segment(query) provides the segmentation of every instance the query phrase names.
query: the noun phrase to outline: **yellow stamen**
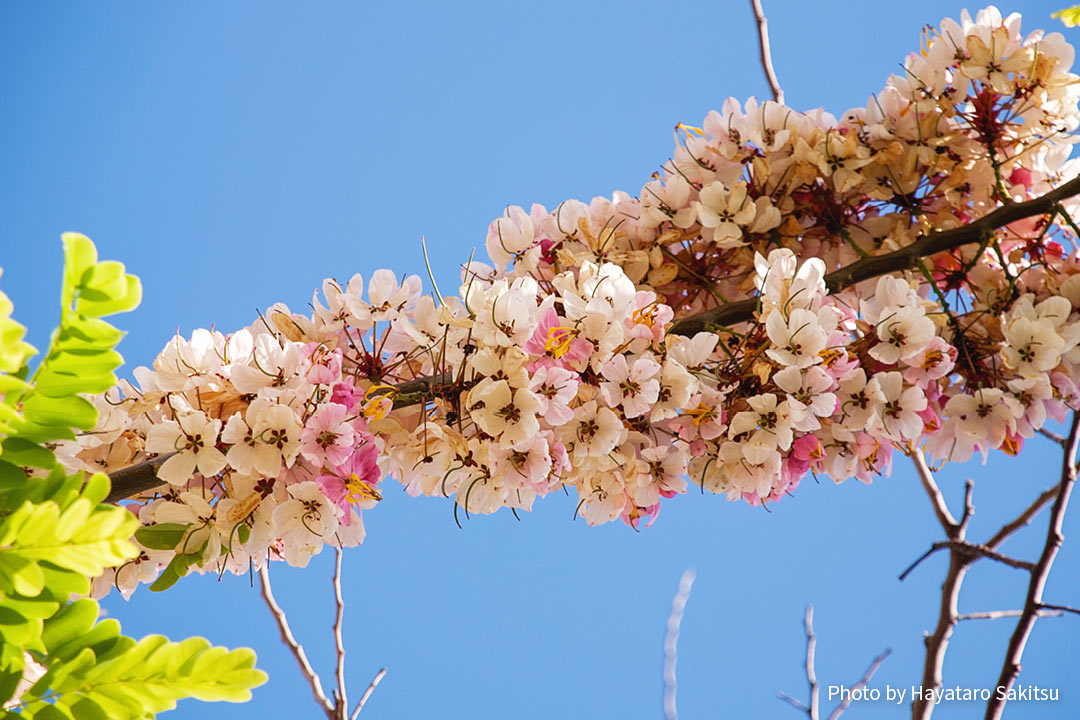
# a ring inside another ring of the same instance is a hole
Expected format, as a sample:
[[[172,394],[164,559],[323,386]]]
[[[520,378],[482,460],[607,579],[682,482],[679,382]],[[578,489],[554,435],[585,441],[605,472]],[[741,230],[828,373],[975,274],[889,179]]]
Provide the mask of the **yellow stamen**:
[[[701,402],[698,407],[685,412],[685,414],[693,417],[693,424],[695,427],[700,425],[716,416],[715,409],[707,407]]]
[[[643,324],[651,328],[653,328],[657,307],[657,300],[641,308],[634,310],[632,314],[632,321],[636,324]]]
[[[1007,433],[1002,443],[1001,448],[1003,450],[1010,456],[1017,456],[1021,448],[1021,440],[1020,438]]]
[[[843,357],[844,352],[835,348],[826,348],[821,351],[818,354],[822,359],[824,365],[830,368]]]
[[[347,493],[346,498],[350,503],[355,503],[370,500],[381,501],[383,496],[374,488],[360,479],[356,473],[352,473],[349,478],[346,484]]]
[[[364,395],[363,406],[363,415],[376,421],[385,417],[393,407],[393,399],[398,390],[392,386],[383,384],[377,384],[367,389]]]
[[[931,350],[926,353],[924,361],[922,364],[922,369],[927,371],[936,367],[944,358],[944,353],[940,350]]]
[[[579,332],[577,328],[565,326],[557,326],[549,329],[545,343],[545,351],[551,353],[554,358],[560,358],[569,351],[572,341],[578,336]]]
[[[683,130],[687,132],[687,134],[695,134],[701,137],[705,137],[705,132],[701,128],[689,125],[679,122],[676,127],[679,130]]]

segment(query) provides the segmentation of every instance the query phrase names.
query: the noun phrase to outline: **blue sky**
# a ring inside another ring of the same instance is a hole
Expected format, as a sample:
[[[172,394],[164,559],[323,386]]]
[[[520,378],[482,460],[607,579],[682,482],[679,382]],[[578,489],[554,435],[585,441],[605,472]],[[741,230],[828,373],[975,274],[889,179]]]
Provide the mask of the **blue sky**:
[[[131,332],[120,348],[131,366],[148,363],[172,334],[212,324],[228,332],[276,300],[303,309],[322,279],[385,268],[424,274],[419,239],[424,234],[443,290],[504,206],[636,190],[670,154],[675,122],[697,123],[728,96],[767,95],[748,3],[545,2],[547,3],[237,2],[215,4],[8,2],[0,6],[0,240],[3,286],[39,348],[56,318],[62,230],[80,230],[144,280],[144,303],[116,323]],[[797,717],[775,691],[804,697],[802,612],[808,601],[817,606],[818,674],[823,683],[854,683],[883,647],[894,648],[874,684],[910,687],[921,675],[923,630],[933,627],[946,558],[934,557],[902,584],[895,577],[941,534],[911,467],[899,457],[894,475],[870,485],[808,483],[769,512],[694,494],[667,503],[654,526],[638,535],[620,524],[591,529],[572,519],[573,501],[552,496],[529,514],[476,518],[457,529],[447,500],[412,499],[388,486],[384,503],[365,516],[369,540],[346,556],[348,678],[355,697],[382,665],[390,670],[361,717],[578,718],[661,717],[662,638],[672,596],[684,567],[698,570],[680,641],[679,704],[682,717]],[[841,111],[864,102],[917,44],[921,27],[963,7],[938,1],[817,3],[766,1],[777,70],[791,106]],[[141,589],[129,603],[113,597],[105,605],[130,634],[205,635],[218,644],[254,646],[271,679],[247,706],[183,704],[173,718],[311,717],[312,701],[248,577],[192,577],[160,596]],[[976,477],[974,538],[986,538],[1057,478],[1057,456],[1049,443],[1034,443],[1019,457],[949,468],[940,479],[955,508],[966,477]],[[1009,718],[1074,718],[1080,714],[1078,619],[1040,620],[1020,680],[1062,689],[1057,705],[1015,704]],[[304,571],[276,568],[275,587],[314,663],[329,676],[332,660],[330,555],[325,553]],[[945,664],[947,684],[992,686],[1012,624],[999,620],[963,623]],[[1024,574],[1011,568],[979,563],[964,586],[961,611],[1013,608],[1022,603]],[[1078,605],[1080,510],[1074,510],[1046,598]],[[1035,558],[1045,533],[1045,519],[1004,547],[1016,556]],[[1060,26],[1048,17],[1056,2],[1017,2],[1027,28]],[[850,710],[850,717],[904,717],[908,709],[879,704]],[[981,705],[940,707],[937,718],[981,717]]]

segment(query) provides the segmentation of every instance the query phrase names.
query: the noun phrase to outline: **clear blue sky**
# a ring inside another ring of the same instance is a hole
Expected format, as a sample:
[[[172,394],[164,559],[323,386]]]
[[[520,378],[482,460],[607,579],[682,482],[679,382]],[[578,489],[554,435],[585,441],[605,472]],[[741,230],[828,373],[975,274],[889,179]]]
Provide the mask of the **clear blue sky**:
[[[56,315],[63,230],[82,230],[96,241],[103,257],[122,260],[145,282],[143,306],[117,323],[131,332],[121,348],[130,365],[147,364],[175,330],[238,328],[275,300],[303,309],[321,280],[386,267],[423,274],[419,237],[425,234],[444,290],[504,206],[636,190],[670,154],[675,122],[697,123],[726,97],[766,96],[748,2],[571,2],[517,3],[237,2],[211,4],[25,2],[0,4],[0,243],[4,285],[36,345],[43,346]],[[390,669],[362,718],[660,718],[662,638],[672,595],[683,568],[698,569],[680,640],[679,705],[683,718],[796,718],[775,691],[804,697],[802,613],[807,601],[817,605],[818,673],[823,683],[854,683],[884,646],[895,649],[874,682],[908,687],[920,679],[923,629],[933,627],[946,558],[931,559],[903,584],[896,575],[941,535],[914,474],[901,457],[893,476],[869,486],[808,483],[769,512],[694,494],[667,503],[654,526],[638,535],[620,524],[593,529],[572,520],[573,502],[553,496],[517,522],[507,513],[454,526],[450,501],[411,499],[388,486],[384,503],[365,516],[369,540],[346,557],[348,676],[356,697],[381,665]],[[821,3],[766,0],[777,68],[791,106],[841,111],[864,102],[917,44],[922,25],[959,14],[962,5],[937,1]],[[254,646],[271,679],[246,707],[184,703],[173,718],[315,717],[315,706],[248,578],[192,577],[161,596],[140,590],[129,603],[113,597],[105,605],[130,634],[204,635],[221,644]],[[955,467],[941,475],[947,496],[958,504],[965,476],[977,478],[974,538],[985,538],[1056,478],[1057,457],[1048,443],[1033,443],[1019,458]],[[1040,620],[1020,679],[1062,689],[1060,704],[1010,706],[1008,718],[1074,718],[1080,715],[1080,618]],[[277,592],[318,669],[331,673],[329,553],[303,571],[277,569]],[[989,687],[995,682],[1011,621],[966,622],[957,631],[946,667],[946,683]],[[1020,607],[1024,573],[981,562],[970,575],[960,602],[963,611]],[[1080,604],[1080,508],[1074,508],[1047,596],[1050,602]],[[1060,26],[1048,17],[1057,2],[1016,2],[1028,29]],[[1034,558],[1045,531],[1039,527],[1004,546],[1018,556]],[[903,718],[909,710],[882,705],[850,711],[850,717]],[[942,706],[936,718],[981,718],[982,705]]]

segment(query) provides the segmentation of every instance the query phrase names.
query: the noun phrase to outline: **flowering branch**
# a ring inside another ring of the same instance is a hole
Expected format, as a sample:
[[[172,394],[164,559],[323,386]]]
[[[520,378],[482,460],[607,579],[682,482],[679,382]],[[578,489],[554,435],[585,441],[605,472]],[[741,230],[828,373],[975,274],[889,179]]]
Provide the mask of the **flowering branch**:
[[[1080,176],[1034,199],[1002,206],[973,222],[959,227],[926,235],[911,244],[887,254],[865,257],[826,275],[824,279],[829,290],[835,293],[866,280],[901,271],[916,269],[920,259],[970,244],[982,242],[996,230],[1007,225],[1027,218],[1050,213],[1060,201],[1080,194]],[[690,336],[709,328],[734,325],[751,319],[759,303],[757,297],[729,303],[675,322],[668,332],[672,334]]]
[[[837,292],[864,280],[915,267],[921,258],[983,240],[996,229],[1017,221],[1049,212],[1062,200],[1080,194],[1080,176],[1035,199],[1004,206],[965,226],[927,235],[908,246],[884,255],[867,257],[826,275],[825,283],[832,292]],[[729,303],[675,322],[668,330],[669,334],[689,337],[713,327],[726,327],[751,320],[760,302],[757,297]],[[110,473],[112,489],[106,501],[113,502],[132,497],[162,485],[156,471],[174,454],[168,453]],[[408,381],[395,385],[394,408],[406,407],[426,401],[440,394],[444,388],[452,389],[453,373],[445,372],[431,376]]]
[[[757,25],[760,51],[760,60],[775,101],[780,104],[784,104],[784,94],[776,75],[773,66],[766,17],[760,0],[751,0],[751,4]]]
[[[994,692],[988,702],[985,716],[986,720],[998,720],[1004,711],[1008,693],[1021,670],[1021,661],[1027,641],[1038,617],[1040,609],[1047,608],[1062,610],[1062,606],[1047,606],[1042,603],[1042,595],[1053,564],[1064,538],[1062,530],[1064,517],[1077,475],[1077,452],[1080,445],[1080,413],[1074,413],[1071,427],[1066,440],[1060,481],[1051,511],[1046,540],[1039,558],[1032,573],[1023,610],[1009,642],[1004,663]]]

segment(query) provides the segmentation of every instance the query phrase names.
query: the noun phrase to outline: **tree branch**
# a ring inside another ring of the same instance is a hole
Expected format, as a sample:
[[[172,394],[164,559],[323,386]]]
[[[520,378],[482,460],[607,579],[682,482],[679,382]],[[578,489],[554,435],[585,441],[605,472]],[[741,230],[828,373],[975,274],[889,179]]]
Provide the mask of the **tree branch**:
[[[815,670],[816,642],[816,636],[813,626],[813,604],[807,606],[804,617],[804,628],[807,640],[807,645],[805,665],[805,672],[809,688],[809,706],[783,692],[777,692],[778,698],[807,714],[809,720],[819,720],[819,701],[820,689]]]
[[[387,672],[386,668],[383,668],[378,671],[369,684],[350,716],[350,720],[356,720],[368,700],[376,688],[385,676]]]
[[[881,654],[874,659],[858,683],[855,684],[839,706],[830,714],[828,720],[837,720],[848,708],[852,701],[854,694],[866,687],[869,682],[884,661],[892,652],[891,648],[886,648]]]
[[[760,0],[750,0],[757,26],[760,52],[760,60],[775,101],[780,104],[784,104],[784,94],[774,70],[772,61],[767,19]]]
[[[687,569],[681,576],[677,592],[673,599],[671,611],[667,623],[667,630],[664,643],[664,661],[663,670],[664,690],[663,709],[666,720],[677,720],[678,715],[676,705],[677,679],[676,673],[677,659],[677,645],[681,621],[696,575],[693,570]]]
[[[1064,517],[1077,474],[1076,459],[1080,436],[1080,413],[1074,413],[1063,456],[1061,478],[1051,511],[1046,540],[1041,554],[1031,575],[1024,607],[1008,645],[1004,662],[995,690],[987,704],[985,720],[1000,720],[1005,707],[1007,693],[1014,683],[1020,671],[1023,653],[1040,611],[1045,607],[1042,602],[1042,595],[1054,561],[1064,538],[1062,530]]]
[[[925,693],[912,702],[912,720],[929,720],[934,710],[933,693],[941,687],[943,682],[943,665],[950,638],[958,621],[958,597],[968,566],[978,556],[961,550],[957,545],[963,545],[968,523],[973,513],[971,502],[971,483],[965,491],[965,508],[962,523],[957,523],[951,514],[928,466],[921,447],[912,454],[924,488],[931,499],[935,513],[949,540],[935,545],[901,575],[901,579],[939,546],[950,548],[949,567],[942,587],[938,621],[933,633],[925,636],[926,649],[921,687]]]
[[[348,704],[345,679],[345,649],[343,641],[342,630],[344,607],[341,585],[342,549],[338,545],[335,549],[335,566],[332,580],[335,600],[335,619],[333,625],[333,632],[335,644],[336,660],[335,668],[337,684],[335,703],[335,709],[338,720],[345,720]]]
[[[1057,496],[1060,487],[1060,483],[1045,491],[1018,517],[1001,528],[985,545],[994,550],[1007,539],[1012,533],[1029,524],[1034,517],[1053,499]]]
[[[1037,198],[1000,207],[968,225],[924,236],[910,245],[887,254],[863,258],[826,275],[825,280],[831,292],[837,292],[865,280],[891,273],[915,268],[921,258],[979,241],[996,229],[1021,219],[1047,213],[1061,200],[1080,194],[1080,176]],[[674,323],[668,332],[675,335],[692,336],[711,327],[733,325],[752,319],[758,303],[757,297],[725,304]],[[111,473],[112,490],[105,501],[114,503],[162,485],[156,474],[157,469],[170,455],[161,456]],[[441,389],[454,383],[452,373],[444,372],[434,376],[407,381],[395,386],[395,408],[414,405],[438,395]]]
[[[260,571],[261,593],[263,598],[278,625],[282,640],[290,650],[296,659],[301,671],[311,688],[316,702],[324,712],[329,720],[335,720],[335,709],[323,692],[320,680],[307,658],[303,648],[293,634],[288,622],[284,611],[276,601],[271,588],[268,569],[267,565]]]
[[[922,448],[916,448],[911,456],[924,489],[931,501],[936,517],[949,538],[959,537],[961,528],[949,510],[943,494],[938,486],[926,461]]]
[[[903,270],[915,269],[919,259],[979,241],[998,228],[1025,218],[1047,213],[1060,200],[1080,194],[1080,176],[1037,198],[1000,207],[972,223],[960,227],[923,236],[912,244],[887,254],[863,258],[826,275],[824,280],[832,293],[837,292],[865,280]],[[690,336],[706,330],[710,326],[723,326],[737,324],[751,319],[758,303],[756,297],[727,304],[681,320],[673,324],[668,333]]]

